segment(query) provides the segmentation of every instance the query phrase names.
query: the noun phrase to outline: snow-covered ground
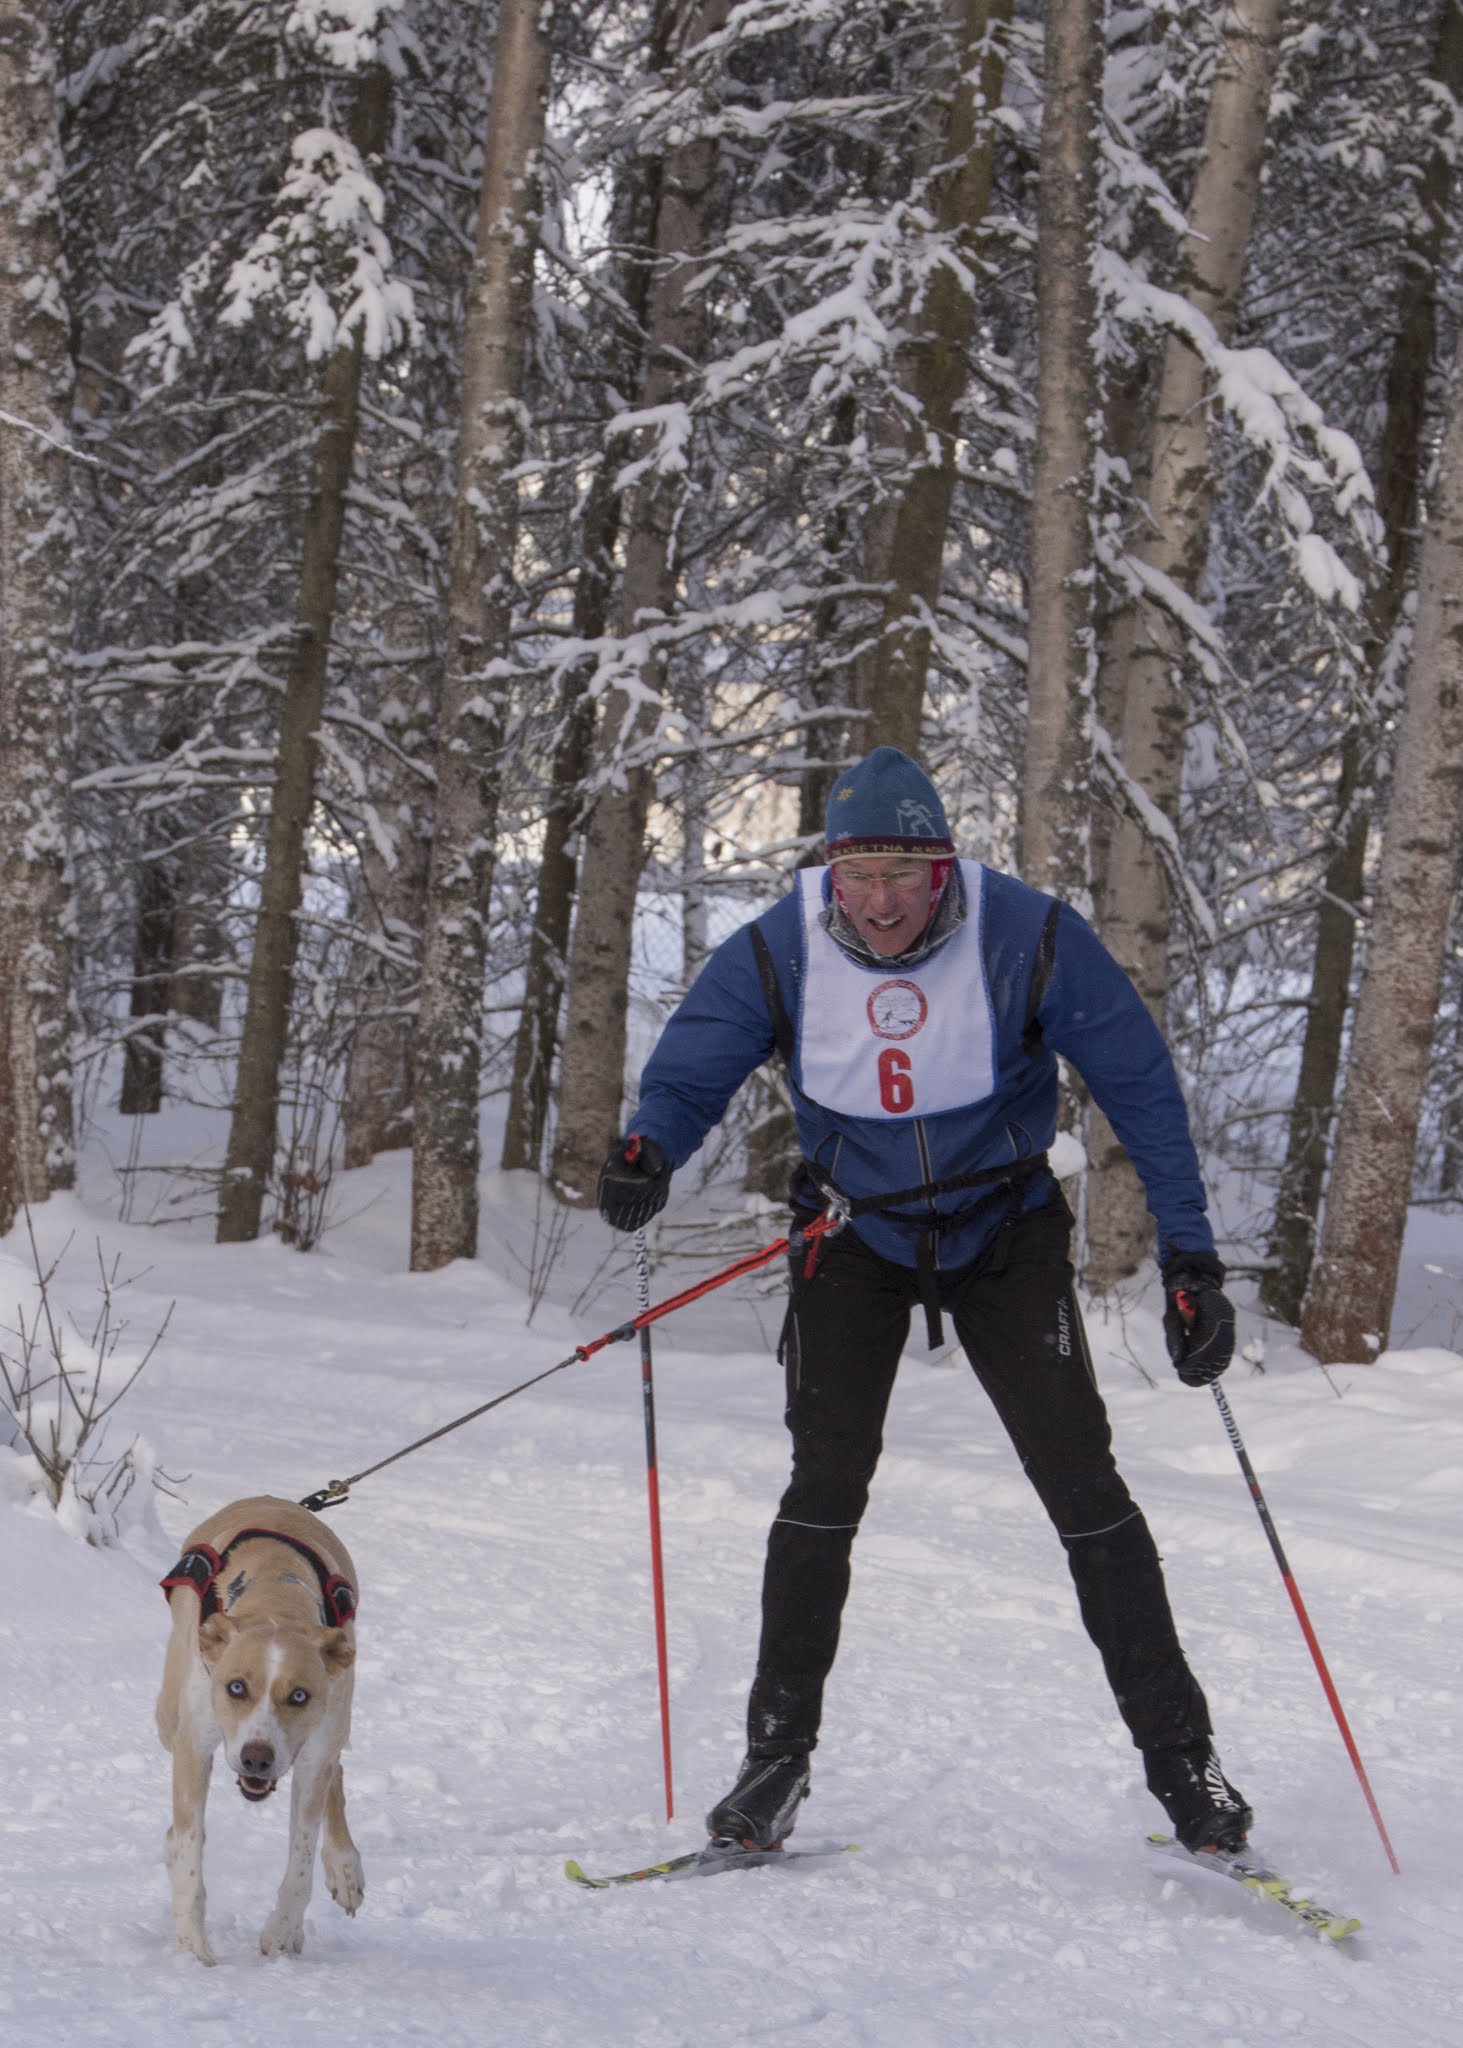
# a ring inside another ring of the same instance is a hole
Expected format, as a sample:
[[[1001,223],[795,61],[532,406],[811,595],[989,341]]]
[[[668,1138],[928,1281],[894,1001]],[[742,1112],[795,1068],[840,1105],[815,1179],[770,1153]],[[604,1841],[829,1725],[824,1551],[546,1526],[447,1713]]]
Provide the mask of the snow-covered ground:
[[[705,1882],[586,1893],[564,1881],[564,1859],[624,1869],[691,1844],[738,1760],[765,1529],[785,1475],[773,1297],[748,1286],[701,1302],[656,1329],[655,1373],[668,1595],[677,1819],[665,1824],[650,1601],[640,1371],[634,1345],[614,1346],[363,1483],[337,1517],[363,1577],[356,1729],[346,1783],[368,1894],[352,1922],[317,1887],[304,1957],[266,1963],[255,1944],[282,1867],[285,1803],[248,1808],[220,1770],[209,1814],[210,1921],[221,1967],[208,1971],[173,1946],[161,1852],[170,1781],[151,1723],[167,1615],[154,1583],[196,1520],[256,1491],[302,1496],[554,1363],[634,1310],[626,1259],[594,1218],[575,1219],[557,1252],[531,1182],[487,1178],[482,1257],[430,1277],[405,1272],[405,1160],[387,1160],[341,1183],[337,1225],[309,1258],[270,1242],[222,1250],[146,1193],[119,1223],[119,1182],[97,1150],[76,1197],[52,1201],[35,1218],[47,1257],[71,1238],[55,1292],[90,1327],[98,1246],[121,1261],[131,1348],[177,1303],[164,1342],[113,1420],[111,1448],[139,1431],[177,1487],[113,1549],[91,1547],[30,1496],[26,1460],[0,1449],[0,2038],[17,2048],[325,2041],[546,2048],[943,2048],[974,2041],[1000,2048],[1273,2048],[1276,2043],[1463,2048],[1459,1614],[1463,1609],[1463,1356],[1415,1348],[1326,1375],[1246,1314],[1251,1351],[1225,1382],[1403,1864],[1391,1873],[1210,1396],[1179,1387],[1165,1362],[1152,1293],[1092,1336],[1125,1470],[1159,1536],[1184,1637],[1214,1707],[1226,1766],[1257,1807],[1255,1842],[1323,1899],[1365,1920],[1353,1953],[1322,1944],[1222,1879],[1160,1861],[1142,1839],[1159,1819],[1080,1629],[1060,1553],[967,1371],[912,1342],[896,1395],[799,1842],[856,1841],[859,1855]],[[1457,1329],[1457,1220],[1430,1217],[1410,1261],[1400,1328]],[[733,1236],[665,1231],[657,1257],[657,1297],[781,1227],[765,1217]],[[20,1231],[0,1245],[0,1325],[12,1326],[29,1267]],[[176,1163],[180,1133],[161,1125],[146,1143]]]

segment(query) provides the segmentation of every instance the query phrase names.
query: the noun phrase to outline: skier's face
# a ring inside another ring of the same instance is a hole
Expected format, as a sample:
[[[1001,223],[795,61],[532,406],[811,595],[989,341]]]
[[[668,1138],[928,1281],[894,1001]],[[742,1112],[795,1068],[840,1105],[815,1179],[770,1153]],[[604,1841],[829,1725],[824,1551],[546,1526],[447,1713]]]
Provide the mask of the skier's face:
[[[834,887],[843,909],[863,941],[881,957],[897,957],[914,945],[928,922],[938,895],[933,880],[939,868],[948,873],[948,864],[915,857],[851,856],[833,863]]]

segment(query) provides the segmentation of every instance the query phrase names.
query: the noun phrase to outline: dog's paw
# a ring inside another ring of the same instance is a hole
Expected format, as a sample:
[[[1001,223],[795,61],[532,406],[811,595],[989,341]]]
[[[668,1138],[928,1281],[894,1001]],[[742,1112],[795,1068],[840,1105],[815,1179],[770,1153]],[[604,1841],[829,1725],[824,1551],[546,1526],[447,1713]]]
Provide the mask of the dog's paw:
[[[304,1917],[289,1916],[276,1910],[266,1924],[260,1938],[260,1950],[267,1958],[283,1954],[301,1954],[304,1943]]]
[[[365,1888],[362,1860],[353,1846],[347,1851],[340,1853],[327,1850],[322,1858],[329,1891],[332,1898],[348,1915],[354,1916],[362,1902]]]
[[[216,1966],[218,1959],[211,1947],[203,1928],[178,1928],[177,1939],[179,1946],[196,1957],[201,1964],[211,1967]]]

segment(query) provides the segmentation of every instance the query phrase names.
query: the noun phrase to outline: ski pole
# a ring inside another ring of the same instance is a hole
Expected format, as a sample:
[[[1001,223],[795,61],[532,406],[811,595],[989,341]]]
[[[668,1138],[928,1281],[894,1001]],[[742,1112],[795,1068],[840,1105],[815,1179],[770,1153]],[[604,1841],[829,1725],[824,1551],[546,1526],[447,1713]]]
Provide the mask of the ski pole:
[[[646,1448],[650,1546],[666,1811],[667,1823],[674,1818],[666,1622],[650,1329],[650,1275],[644,1228],[634,1233],[634,1252],[637,1282],[637,1303]]]
[[[1210,1384],[1223,1424],[1242,1470],[1326,1695],[1394,1874],[1400,1875],[1400,1868],[1379,1808],[1338,1695],[1231,1410],[1218,1380]]]
[[[554,1375],[588,1359],[611,1344],[627,1340],[655,1322],[736,1279],[757,1271],[788,1251],[800,1251],[816,1239],[841,1227],[843,1215],[833,1210],[802,1228],[734,1261],[716,1273],[656,1305],[645,1308],[630,1321],[581,1344],[562,1360],[437,1428],[346,1479],[332,1479],[324,1487],[300,1499],[299,1505],[317,1513],[347,1502],[352,1486],[475,1420]]]

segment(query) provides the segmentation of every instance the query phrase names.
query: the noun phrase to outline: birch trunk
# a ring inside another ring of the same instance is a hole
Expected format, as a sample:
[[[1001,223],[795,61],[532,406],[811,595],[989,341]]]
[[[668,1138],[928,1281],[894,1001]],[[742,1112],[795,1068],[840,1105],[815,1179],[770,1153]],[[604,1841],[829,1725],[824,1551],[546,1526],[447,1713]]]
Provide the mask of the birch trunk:
[[[653,734],[664,684],[662,655],[652,647],[641,660],[638,695],[612,690],[604,708],[597,751],[598,796],[588,819],[580,868],[577,917],[572,946],[553,1178],[556,1194],[572,1204],[592,1201],[600,1166],[620,1123],[624,1076],[629,966],[637,889],[645,855],[645,826],[653,790],[653,771],[637,754]],[[649,314],[649,339],[640,407],[647,410],[686,399],[689,379],[706,352],[703,302],[689,291],[707,239],[719,165],[717,145],[695,139],[666,154],[655,236],[657,267]],[[686,470],[649,471],[636,492],[629,519],[623,584],[621,630],[627,638],[673,612],[680,575],[674,540],[687,486]],[[691,50],[725,25],[729,0],[700,0],[691,17],[685,48]]]
[[[348,1169],[368,1163],[377,1153],[410,1145],[415,1026],[421,976],[420,943],[425,921],[430,854],[431,809],[435,793],[427,766],[435,736],[440,669],[425,653],[408,666],[391,692],[389,719],[392,746],[381,750],[371,772],[370,801],[380,826],[363,839],[352,920],[369,938],[354,950],[347,982],[356,1002],[356,1022],[350,1041],[341,1118],[343,1162]],[[386,645],[409,645],[419,635],[419,622],[412,604],[383,607],[377,627]],[[449,501],[444,494],[436,504],[424,499],[423,517],[445,517]]]
[[[836,775],[838,762],[849,755],[851,721],[816,718],[809,722],[803,740],[808,763],[799,781],[798,837],[805,843],[799,866],[820,864],[827,803]],[[832,594],[822,597],[814,606],[803,701],[812,712],[847,706],[851,671],[837,642],[844,603]],[[851,543],[853,523],[848,503],[840,501],[826,520],[823,551],[829,565],[827,580],[835,583]],[[830,435],[830,444],[839,449],[851,443],[859,429],[860,407],[852,394],[844,394],[836,403]]]
[[[577,877],[576,830],[593,748],[593,705],[587,694],[589,675],[581,669],[566,678],[560,701],[560,729],[552,766],[550,803],[546,813],[521,1011],[514,1044],[514,1057],[500,1163],[504,1171],[539,1169],[550,1105]],[[590,637],[602,635],[605,623],[602,616]]]
[[[1235,0],[1227,9],[1176,289],[1209,319],[1222,341],[1232,335],[1257,199],[1283,0]],[[1153,426],[1147,520],[1135,557],[1192,596],[1199,588],[1208,548],[1212,485],[1208,379],[1200,358],[1181,338],[1172,335],[1165,345]],[[1116,615],[1106,659],[1122,714],[1114,737],[1124,768],[1165,817],[1178,820],[1186,715],[1182,681],[1184,650],[1180,629],[1154,606],[1137,602]],[[1103,936],[1161,1027],[1166,1021],[1170,908],[1168,883],[1156,847],[1138,823],[1121,817],[1111,831],[1106,874],[1098,879]],[[1141,1184],[1105,1119],[1094,1114],[1089,1135],[1086,1278],[1094,1288],[1105,1289],[1135,1271],[1152,1242]]]
[[[343,1162],[347,1169],[366,1164],[375,1154],[410,1144],[414,1059],[414,1000],[420,977],[415,967],[397,966],[381,952],[369,957],[364,950],[353,984],[363,991],[361,1012],[349,1054],[343,1112]],[[386,948],[401,949],[405,934],[420,932],[427,893],[429,845],[419,826],[416,792],[403,789],[395,810],[395,860],[390,864],[373,846],[363,850],[359,921]]]
[[[1383,840],[1378,882],[1315,1271],[1300,1332],[1303,1345],[1323,1363],[1370,1361],[1387,1343],[1450,918],[1463,846],[1463,339],[1461,335],[1453,366],[1448,416],[1422,547],[1414,640]]]
[[[4,4],[0,9],[0,108],[4,121],[4,162],[0,169],[0,1234],[9,1228],[20,1202],[38,1202],[73,1181],[69,1026],[70,977],[69,793],[74,755],[74,705],[70,672],[73,530],[67,465],[72,384],[60,206],[62,164],[49,7]]]
[[[164,1042],[173,965],[176,890],[170,862],[160,849],[150,849],[137,868],[137,892],[129,1030],[125,1041],[119,1107],[124,1116],[159,1114],[163,1100]]]
[[[545,821],[522,1007],[514,1044],[514,1057],[500,1164],[505,1171],[539,1169],[551,1102],[577,878],[576,829],[593,747],[593,707],[582,675],[572,696],[567,689],[562,702],[561,737],[554,756],[551,802]]]
[[[165,1045],[181,927],[179,890],[184,866],[176,848],[183,835],[179,813],[169,809],[160,816],[148,812],[133,863],[136,883],[128,1033],[124,1044],[119,1106],[122,1116],[158,1115],[163,1105]],[[184,727],[170,722],[159,736],[159,753],[169,755],[182,743]]]
[[[318,744],[336,603],[341,540],[356,438],[363,341],[358,327],[350,341],[333,351],[321,378],[319,435],[314,450],[303,536],[293,646],[284,680],[277,753],[235,1091],[216,1232],[220,1244],[257,1239],[276,1143],[281,1072],[287,1041],[308,825],[315,797]],[[352,111],[349,135],[363,158],[377,157],[386,143],[390,105],[389,75],[375,65],[363,75]]]
[[[1094,668],[1093,433],[1099,403],[1094,349],[1095,297],[1092,277],[1106,0],[1063,0],[1047,9],[1037,255],[1038,360],[1037,423],[1028,604],[1027,722],[1021,793],[1021,873],[1027,881],[1086,907],[1090,884],[1090,810]]]
[[[511,684],[511,633],[519,512],[517,471],[526,439],[525,375],[532,316],[532,281],[541,217],[540,169],[551,58],[539,0],[504,0],[500,7],[473,280],[468,302],[462,415],[451,551],[446,659],[438,727],[436,805],[415,1052],[411,1248],[411,1270],[422,1271],[475,1255],[478,1229],[479,1103],[487,926],[500,795],[501,755]]]
[[[976,309],[967,281],[942,263],[929,281],[915,332],[902,351],[896,374],[914,415],[899,452],[909,474],[893,505],[877,509],[871,522],[868,562],[870,580],[887,585],[881,625],[860,695],[871,714],[863,729],[867,748],[887,743],[914,755],[919,752],[931,631],[942,583],[945,543],[957,472],[958,411],[967,381],[967,360]],[[952,167],[937,179],[933,199],[938,233],[953,240],[964,262],[973,263],[975,236],[989,206],[993,171],[992,110],[1000,103],[1005,73],[1004,27],[1010,20],[1010,0],[946,0],[944,15],[952,49],[940,128],[928,146],[929,160]]]
[[[1300,1323],[1313,1257],[1364,887],[1365,855],[1372,810],[1369,793],[1380,738],[1373,723],[1355,721],[1343,738],[1336,796],[1336,839],[1322,887],[1301,1058],[1260,1297],[1267,1310],[1293,1324]],[[1432,71],[1444,94],[1419,194],[1423,231],[1411,241],[1404,261],[1397,325],[1386,381],[1386,415],[1374,480],[1387,551],[1388,572],[1373,598],[1366,666],[1375,679],[1383,668],[1412,582],[1427,419],[1427,389],[1436,340],[1438,288],[1452,181],[1452,106],[1463,97],[1463,14],[1453,0],[1444,0]]]
[[[177,892],[172,925],[172,972],[166,1005],[171,1015],[200,1025],[206,1032],[218,1033],[222,1019],[223,964],[228,948],[221,921],[230,901],[232,868],[225,872],[217,842],[210,845],[195,838],[186,842],[177,850]]]
[[[591,659],[566,672],[559,697],[558,724],[519,1025],[517,1029],[501,1160],[503,1170],[538,1169],[542,1161],[558,1047],[577,877],[577,846],[595,735],[594,704],[589,692],[595,665]],[[575,583],[571,631],[577,640],[599,640],[608,628],[624,499],[616,481],[618,451],[607,446],[588,492],[578,530],[579,571]],[[627,341],[614,353],[608,383],[622,392],[638,388],[643,376],[643,340],[648,316],[650,267],[642,256],[628,262],[621,282],[627,325]],[[645,252],[652,240],[659,179],[648,164],[629,170],[616,207],[618,244]]]

